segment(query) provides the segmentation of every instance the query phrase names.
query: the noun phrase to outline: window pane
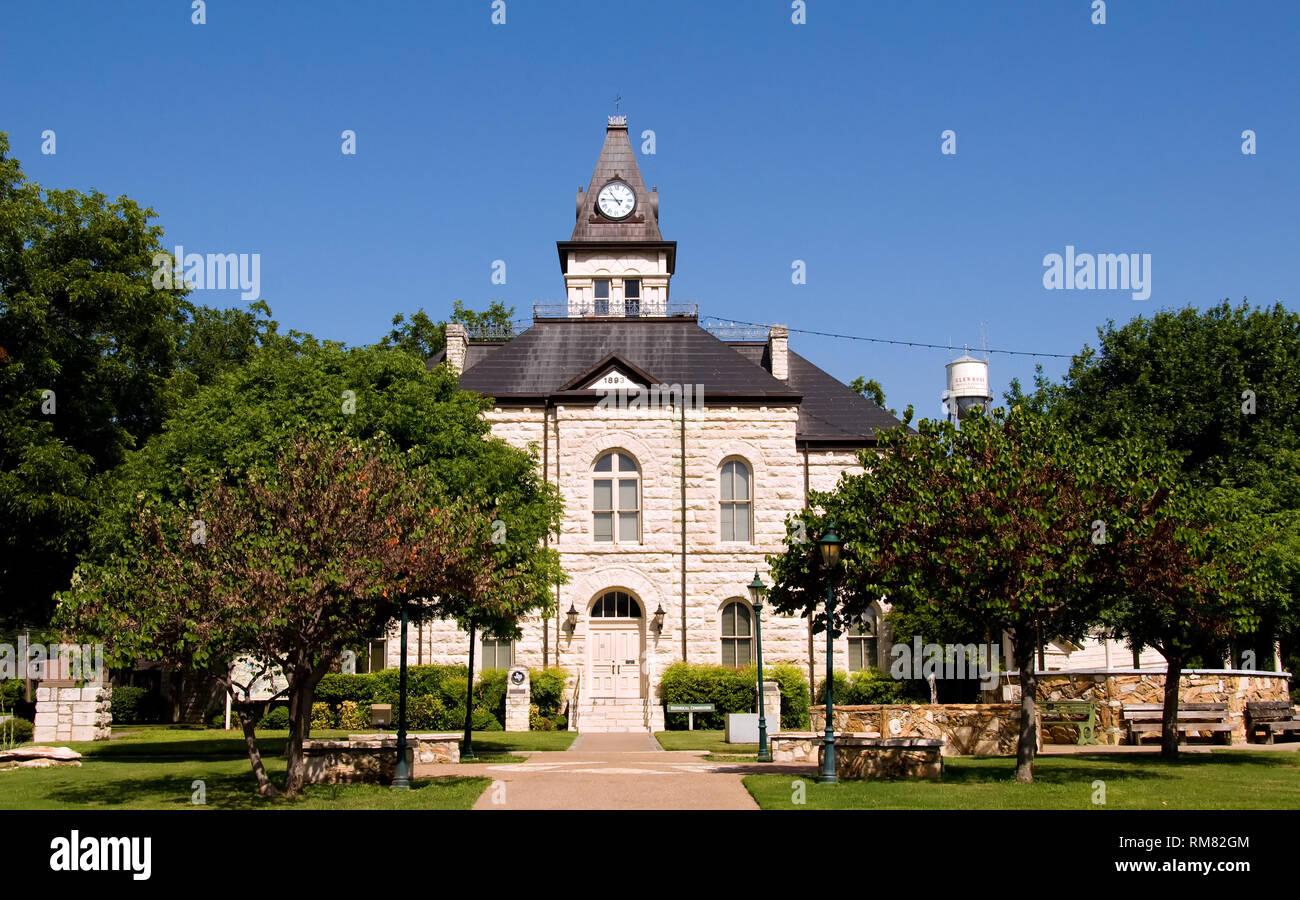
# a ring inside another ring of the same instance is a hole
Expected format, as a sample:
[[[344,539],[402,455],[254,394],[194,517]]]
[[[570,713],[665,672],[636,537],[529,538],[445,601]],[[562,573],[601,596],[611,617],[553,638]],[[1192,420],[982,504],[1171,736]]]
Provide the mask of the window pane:
[[[594,298],[597,300],[609,300],[610,283],[609,279],[596,279],[594,283]]]
[[[620,479],[619,484],[619,504],[618,508],[621,510],[636,510],[638,507],[637,498],[637,481],[634,479]]]
[[[736,608],[736,633],[738,637],[748,637],[752,634],[751,627],[751,615],[748,607],[738,603],[732,605]]]
[[[748,468],[743,463],[734,463],[734,470],[735,479],[734,484],[734,499],[740,501],[745,501],[750,499],[749,485],[750,475]]]
[[[632,513],[619,513],[619,541],[635,542],[639,541],[638,527],[638,513],[632,512]]]
[[[721,506],[721,540],[726,541],[731,541],[735,539],[734,534],[734,508],[732,504],[724,502]]]
[[[598,513],[594,515],[594,540],[600,542],[611,542],[613,539],[613,517],[612,513]]]
[[[612,501],[613,500],[612,493],[613,490],[612,481],[607,479],[599,479],[594,481],[593,504],[593,509],[599,511],[610,510],[613,508]]]
[[[628,454],[618,454],[619,458],[619,470],[623,472],[637,472],[637,467],[635,461]]]
[[[857,671],[864,668],[862,657],[862,640],[850,639],[848,643],[849,659],[849,669],[853,671]]]
[[[736,666],[735,658],[736,654],[735,647],[735,642],[730,640],[723,640],[722,645],[722,665],[732,667]]]
[[[639,279],[629,279],[625,281],[625,298],[634,300],[640,298],[640,283]]]
[[[721,501],[730,501],[734,499],[733,488],[734,479],[733,475],[734,471],[734,463],[727,463],[722,467],[721,484]]]
[[[750,640],[741,640],[735,642],[736,652],[736,659],[735,666],[740,667],[749,665],[752,647]]]
[[[610,453],[603,456],[598,460],[595,467],[595,471],[600,472],[608,472],[612,471],[613,460],[614,454]]]
[[[739,541],[749,541],[749,509],[747,503],[738,503],[734,505],[734,540]]]

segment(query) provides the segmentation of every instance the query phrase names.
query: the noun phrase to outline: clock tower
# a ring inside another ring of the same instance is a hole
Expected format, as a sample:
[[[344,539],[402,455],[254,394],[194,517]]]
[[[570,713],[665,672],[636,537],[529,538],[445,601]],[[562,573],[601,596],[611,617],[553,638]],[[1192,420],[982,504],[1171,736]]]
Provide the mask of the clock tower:
[[[664,241],[658,226],[658,191],[646,189],[629,139],[626,116],[609,116],[604,143],[589,186],[577,194],[575,227],[569,240],[556,243],[565,281],[569,316],[630,317],[666,317],[670,277],[674,271],[676,242]]]

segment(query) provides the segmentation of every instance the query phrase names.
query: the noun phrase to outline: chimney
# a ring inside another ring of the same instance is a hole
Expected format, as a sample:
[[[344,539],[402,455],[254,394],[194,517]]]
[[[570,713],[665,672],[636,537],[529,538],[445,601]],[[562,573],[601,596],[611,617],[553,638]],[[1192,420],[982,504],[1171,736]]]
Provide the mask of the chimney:
[[[788,381],[789,374],[788,361],[788,328],[784,325],[772,325],[769,330],[768,344],[769,348],[770,370],[772,376],[782,381]]]
[[[453,322],[446,325],[446,362],[457,375],[461,374],[464,368],[468,345],[468,340],[465,328],[462,324]]]

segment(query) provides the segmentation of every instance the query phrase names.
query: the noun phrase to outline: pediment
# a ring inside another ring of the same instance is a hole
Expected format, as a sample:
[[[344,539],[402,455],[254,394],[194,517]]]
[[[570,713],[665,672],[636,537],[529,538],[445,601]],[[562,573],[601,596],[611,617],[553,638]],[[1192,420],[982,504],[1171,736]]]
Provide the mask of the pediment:
[[[615,354],[611,354],[561,387],[560,390],[597,390],[646,388],[658,382],[653,376]]]

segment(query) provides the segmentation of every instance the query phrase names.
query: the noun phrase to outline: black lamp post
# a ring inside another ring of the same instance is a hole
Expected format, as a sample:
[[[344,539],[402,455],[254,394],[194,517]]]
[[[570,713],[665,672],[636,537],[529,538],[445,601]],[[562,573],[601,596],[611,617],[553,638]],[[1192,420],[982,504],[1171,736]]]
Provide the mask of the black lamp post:
[[[835,532],[833,519],[828,522],[827,529],[819,544],[827,580],[826,619],[826,662],[824,751],[823,772],[818,781],[824,783],[837,783],[833,718],[833,628],[834,582],[835,570],[839,563],[842,541]]]
[[[756,569],[753,582],[749,586],[752,605],[755,616],[755,627],[758,687],[758,714],[759,744],[757,762],[771,762],[772,758],[768,744],[765,711],[765,699],[761,642],[761,624],[762,598],[765,591],[765,587]]]
[[[409,779],[409,769],[406,756],[407,740],[406,726],[407,654],[408,613],[406,601],[402,600],[401,608],[399,683],[399,700],[397,742],[397,758],[393,790],[408,790],[410,786]]]

